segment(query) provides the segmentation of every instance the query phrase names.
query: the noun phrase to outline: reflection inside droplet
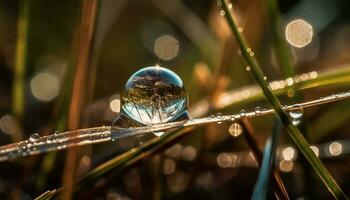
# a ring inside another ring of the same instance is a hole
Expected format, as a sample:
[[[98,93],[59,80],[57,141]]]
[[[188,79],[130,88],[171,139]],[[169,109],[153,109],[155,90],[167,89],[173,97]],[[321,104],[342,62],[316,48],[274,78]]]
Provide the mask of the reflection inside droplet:
[[[131,127],[156,124],[177,121],[189,118],[187,107],[188,97],[182,81],[178,75],[171,71],[162,67],[156,66],[152,66],[141,69],[132,75],[127,82],[121,98],[121,113],[112,125],[119,127]]]
[[[295,109],[289,112],[290,117],[293,124],[294,125],[299,125],[303,116],[303,108],[301,106],[297,106],[296,108],[295,106]]]

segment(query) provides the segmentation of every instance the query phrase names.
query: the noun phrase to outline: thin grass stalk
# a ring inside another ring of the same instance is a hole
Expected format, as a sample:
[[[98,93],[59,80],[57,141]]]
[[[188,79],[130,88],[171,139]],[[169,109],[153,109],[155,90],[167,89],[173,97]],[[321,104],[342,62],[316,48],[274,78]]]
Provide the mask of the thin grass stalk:
[[[273,186],[277,186],[281,185],[280,188],[282,190],[278,191],[283,194],[283,196],[279,195],[278,197],[275,193],[277,199],[290,199],[281,177],[279,173],[274,166],[275,158],[275,154],[277,147],[278,140],[280,136],[283,127],[277,119],[275,123],[273,129],[272,136],[268,138],[267,142],[266,142],[263,155],[261,155],[262,159],[260,162],[260,169],[259,173],[258,178],[255,185],[252,197],[252,199],[256,200],[261,198],[266,199],[268,191],[268,186],[270,178],[270,174],[272,173]]]
[[[219,0],[222,4],[223,11],[225,12],[225,17],[238,43],[244,57],[248,63],[251,68],[251,72],[263,91],[264,94],[269,103],[271,104],[277,116],[281,121],[287,130],[290,136],[296,145],[306,158],[329,190],[336,199],[348,199],[335,180],[328,171],[321,161],[316,156],[310,148],[308,143],[301,133],[298,128],[293,125],[291,121],[287,115],[283,110],[281,105],[279,101],[273,94],[270,90],[265,80],[263,71],[254,56],[254,52],[249,50],[246,41],[238,30],[232,14],[232,10],[228,6],[228,2],[225,0]]]
[[[282,29],[282,22],[281,15],[279,11],[278,4],[276,0],[266,0],[265,3],[269,21],[271,33],[272,33],[272,37],[274,52],[273,52],[276,56],[277,61],[282,72],[283,78],[292,77],[296,75],[295,70],[295,66],[293,62],[292,52],[284,36]],[[304,173],[303,180],[305,187],[306,196],[310,197],[312,194],[310,187],[312,186],[312,181],[313,177],[310,176],[310,167],[309,167],[306,159],[302,157],[301,160],[302,169]],[[301,92],[294,87],[290,89],[296,93],[292,97],[293,101],[299,102],[303,101],[303,96]],[[307,140],[310,141],[310,137],[307,131],[306,125],[307,123],[307,118],[299,125],[299,127]]]
[[[74,189],[77,192],[82,189],[102,175],[109,173],[113,170],[113,173],[117,173],[126,168],[150,157],[161,151],[170,145],[173,144],[194,129],[194,127],[185,127],[187,128],[178,129],[167,133],[161,137],[155,137],[138,147],[136,147],[101,164],[95,168],[83,177],[79,178]],[[58,191],[64,190],[66,188],[62,188]]]
[[[252,151],[256,160],[257,161],[259,166],[263,166],[263,154],[261,151],[258,147],[258,143],[254,137],[255,133],[256,133],[253,127],[246,117],[240,120],[243,130],[243,135],[248,145]],[[274,193],[277,199],[290,199],[288,193],[280,175],[278,171],[273,168],[272,171],[273,175],[272,180],[273,185]]]
[[[97,0],[83,0],[82,5],[80,22],[77,28],[75,48],[76,52],[74,52],[76,57],[75,66],[75,75],[74,79],[71,99],[68,116],[68,129],[75,130],[79,128],[80,124],[81,117],[82,111],[82,106],[84,105],[85,89],[85,81],[87,81],[87,72],[90,59],[91,50],[96,19],[97,5]],[[64,170],[62,182],[67,188],[62,194],[62,199],[70,200],[72,195],[73,189],[73,185],[75,177],[75,173],[77,162],[78,147],[70,149],[67,154]]]
[[[29,8],[30,0],[21,0],[19,7],[19,14],[17,28],[17,34],[16,51],[15,60],[14,73],[13,94],[12,100],[13,104],[12,105],[13,114],[21,120],[24,114],[25,100],[24,89],[25,91],[25,76],[27,61],[28,38],[29,18]]]
[[[47,191],[38,197],[33,200],[48,200],[52,198],[55,194],[56,192],[56,190],[49,190]]]

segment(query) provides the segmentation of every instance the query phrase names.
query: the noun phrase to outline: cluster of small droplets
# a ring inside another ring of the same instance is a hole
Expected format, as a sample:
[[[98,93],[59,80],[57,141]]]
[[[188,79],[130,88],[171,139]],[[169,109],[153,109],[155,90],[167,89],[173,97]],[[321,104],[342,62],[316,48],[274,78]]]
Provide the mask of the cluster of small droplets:
[[[248,48],[246,49],[250,56],[254,56],[255,55],[251,48]]]

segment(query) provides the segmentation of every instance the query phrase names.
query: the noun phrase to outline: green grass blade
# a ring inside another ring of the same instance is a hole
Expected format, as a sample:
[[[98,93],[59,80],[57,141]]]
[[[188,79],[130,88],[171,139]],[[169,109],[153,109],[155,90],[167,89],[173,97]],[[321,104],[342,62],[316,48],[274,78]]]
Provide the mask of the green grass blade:
[[[51,190],[47,191],[38,197],[34,199],[37,200],[48,200],[50,199],[55,195],[56,191],[57,190],[52,190],[50,191]]]
[[[296,75],[295,74],[295,72],[292,60],[292,56],[289,47],[286,42],[281,31],[281,19],[276,0],[266,0],[267,13],[269,17],[269,20],[271,29],[272,37],[275,49],[274,48],[274,53],[276,57],[281,69],[285,79],[286,78]]]
[[[83,188],[89,183],[95,180],[99,177],[113,170],[113,172],[117,172],[132,164],[137,162],[157,152],[163,148],[171,142],[174,142],[193,129],[195,127],[189,127],[187,128],[179,129],[168,133],[161,137],[155,137],[145,143],[139,147],[133,148],[122,154],[99,165],[86,175],[79,179],[74,187],[75,190],[78,191]]]
[[[248,46],[245,40],[238,30],[235,22],[233,18],[231,9],[229,9],[228,4],[226,0],[219,0],[222,4],[223,9],[225,13],[225,17],[236,39],[241,50],[242,54],[250,66],[252,74],[262,89],[265,96],[268,101],[272,106],[277,116],[283,124],[293,141],[309,162],[316,172],[333,195],[337,199],[348,199],[337,183],[320,160],[316,156],[310,148],[308,143],[299,130],[299,129],[294,126],[287,115],[282,109],[282,107],[279,101],[273,94],[270,90],[264,78],[264,74],[259,64],[255,58],[253,52],[248,49]]]
[[[22,118],[23,116],[25,100],[24,101],[25,83],[25,75],[27,60],[28,33],[29,13],[29,8],[30,0],[25,0],[20,3],[18,22],[17,27],[17,32],[16,53],[15,57],[14,76],[13,93],[13,97],[12,102],[13,100],[12,108],[13,112],[17,117]]]

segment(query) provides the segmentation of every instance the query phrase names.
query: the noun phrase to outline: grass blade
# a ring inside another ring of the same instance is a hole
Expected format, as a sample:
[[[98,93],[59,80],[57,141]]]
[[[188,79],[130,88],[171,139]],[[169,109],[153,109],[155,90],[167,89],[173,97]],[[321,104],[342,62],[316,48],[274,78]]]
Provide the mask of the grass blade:
[[[14,78],[12,92],[12,108],[13,114],[21,120],[24,114],[25,106],[25,77],[27,61],[28,36],[29,22],[29,12],[30,0],[23,0],[25,1],[20,1],[19,10],[18,22],[17,27],[17,33],[16,50],[14,70]],[[21,138],[23,136],[18,134],[17,138]]]
[[[47,191],[38,197],[34,199],[37,200],[48,200],[50,199],[55,195],[56,191],[57,190],[52,190],[50,191],[51,190]]]
[[[238,30],[231,11],[228,6],[228,2],[225,0],[219,0],[222,4],[223,9],[225,13],[225,17],[236,39],[241,50],[242,54],[248,63],[251,68],[251,72],[263,91],[264,94],[269,103],[271,104],[277,116],[283,124],[293,141],[306,158],[332,194],[336,199],[348,199],[337,183],[320,160],[316,156],[310,148],[308,143],[299,130],[299,129],[294,126],[287,115],[283,110],[281,105],[279,101],[273,94],[270,90],[265,80],[263,71],[254,56],[254,53],[248,47],[247,43]]]
[[[81,15],[79,23],[77,27],[76,33],[75,44],[75,53],[74,51],[75,61],[71,64],[75,65],[75,71],[71,98],[68,116],[68,129],[73,130],[78,129],[81,122],[82,108],[85,102],[84,101],[87,92],[83,89],[87,86],[84,84],[88,81],[87,77],[88,71],[88,67],[90,60],[92,44],[94,34],[96,18],[97,11],[98,1],[94,0],[83,0],[82,3]],[[71,194],[75,176],[76,162],[78,158],[78,148],[70,148],[67,153],[62,181],[64,185],[66,185],[68,189],[63,192],[62,197],[64,199],[71,199]]]
[[[276,122],[275,125],[272,135],[268,140],[265,145],[263,158],[257,181],[253,192],[252,199],[255,200],[262,199],[260,198],[266,199],[267,194],[268,190],[268,186],[270,178],[271,171],[274,167],[273,164],[275,159],[274,155],[277,148],[277,145],[280,133],[282,127],[280,127],[280,122]],[[288,195],[285,199],[289,199]]]
[[[249,120],[244,118],[241,121],[243,125],[242,127],[244,131],[242,132],[244,132],[243,136],[244,136],[254,155],[255,158],[260,166],[266,165],[265,163],[268,161],[263,160],[263,154],[258,147],[258,143],[254,137],[254,133],[256,133],[251,125],[246,123]],[[272,182],[275,195],[277,199],[290,199],[288,193],[280,176],[279,172],[275,169],[274,168],[272,169],[273,173]],[[266,157],[265,155],[264,160]],[[268,179],[265,180],[268,181]],[[266,184],[268,183],[267,181]]]

